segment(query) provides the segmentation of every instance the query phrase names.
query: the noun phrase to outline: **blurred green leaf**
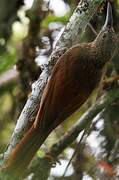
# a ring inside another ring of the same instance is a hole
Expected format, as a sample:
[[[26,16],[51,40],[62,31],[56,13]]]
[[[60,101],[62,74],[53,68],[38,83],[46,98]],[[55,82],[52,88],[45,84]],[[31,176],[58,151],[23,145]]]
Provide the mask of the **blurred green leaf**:
[[[41,25],[42,25],[43,28],[48,28],[48,25],[52,22],[59,22],[65,24],[68,22],[70,15],[70,13],[69,13],[64,16],[60,16],[62,17],[55,16],[51,14],[50,14],[43,20]]]
[[[45,152],[41,150],[40,150],[37,152],[37,156],[41,158],[45,156]]]
[[[12,48],[12,50],[11,48],[9,52],[5,52],[4,54],[0,55],[0,74],[6,71],[12,67],[16,62],[16,58],[17,60],[16,55],[16,50]]]

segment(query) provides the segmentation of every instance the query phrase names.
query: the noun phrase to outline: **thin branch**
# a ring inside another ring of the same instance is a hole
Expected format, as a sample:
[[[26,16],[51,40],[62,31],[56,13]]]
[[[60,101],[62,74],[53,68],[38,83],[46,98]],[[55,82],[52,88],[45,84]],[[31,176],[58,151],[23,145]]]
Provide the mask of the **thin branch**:
[[[96,37],[98,34],[94,28],[91,24],[92,23],[88,23],[88,25]]]
[[[34,113],[36,113],[42,94],[44,88],[47,82],[49,75],[50,74],[53,67],[60,55],[63,54],[67,47],[68,48],[72,46],[72,45],[80,42],[80,34],[84,29],[89,22],[92,17],[97,10],[97,9],[99,6],[104,0],[95,0],[91,1],[83,0],[78,5],[76,9],[71,17],[69,22],[65,28],[64,31],[56,44],[56,45],[53,51],[49,60],[47,68],[44,69],[38,80],[34,83],[31,95],[27,101],[23,109],[19,118],[18,118],[16,126],[13,132],[9,147],[8,148],[5,154],[5,158],[9,154],[20,140],[28,127],[30,122],[33,117]]]
[[[68,163],[63,174],[62,178],[64,178],[69,167],[73,159],[77,153],[77,152],[82,141],[86,132],[86,129],[85,129],[77,145],[75,150]]]

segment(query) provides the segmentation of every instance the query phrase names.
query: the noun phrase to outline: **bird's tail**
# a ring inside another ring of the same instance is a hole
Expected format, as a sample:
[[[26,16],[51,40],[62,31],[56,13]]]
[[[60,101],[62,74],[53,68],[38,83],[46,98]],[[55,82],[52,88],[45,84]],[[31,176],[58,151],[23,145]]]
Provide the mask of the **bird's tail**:
[[[23,174],[26,168],[29,164],[35,154],[39,148],[43,143],[49,134],[50,133],[43,133],[42,130],[37,129],[32,126],[31,128],[26,134],[20,142],[9,156],[6,161],[4,170],[9,174],[21,176],[21,174]]]

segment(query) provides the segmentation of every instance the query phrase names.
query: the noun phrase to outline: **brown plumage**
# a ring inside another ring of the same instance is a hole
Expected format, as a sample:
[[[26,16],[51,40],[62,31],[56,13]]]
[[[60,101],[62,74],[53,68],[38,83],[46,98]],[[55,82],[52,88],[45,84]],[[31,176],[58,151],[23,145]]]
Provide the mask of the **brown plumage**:
[[[30,162],[40,146],[41,146],[51,131],[55,128],[62,122],[79,108],[88,98],[92,92],[98,84],[101,78],[102,72],[103,67],[110,58],[114,50],[116,43],[116,36],[113,29],[111,5],[108,2],[108,7],[106,21],[101,31],[95,40],[91,43],[85,43],[77,45],[71,48],[63,55],[59,59],[54,68],[49,81],[44,91],[41,102],[39,110],[35,121],[33,125],[29,131],[25,135],[20,142],[13,151],[7,160],[5,166],[5,171],[14,174],[21,175]]]

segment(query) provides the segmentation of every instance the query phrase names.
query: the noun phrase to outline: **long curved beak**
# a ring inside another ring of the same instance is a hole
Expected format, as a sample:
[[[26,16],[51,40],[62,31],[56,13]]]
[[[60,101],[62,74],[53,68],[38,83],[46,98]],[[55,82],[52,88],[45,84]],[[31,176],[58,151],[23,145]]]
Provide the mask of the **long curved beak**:
[[[112,8],[110,2],[108,2],[107,9],[107,13],[105,23],[103,27],[104,28],[109,27],[113,27],[113,21]]]

